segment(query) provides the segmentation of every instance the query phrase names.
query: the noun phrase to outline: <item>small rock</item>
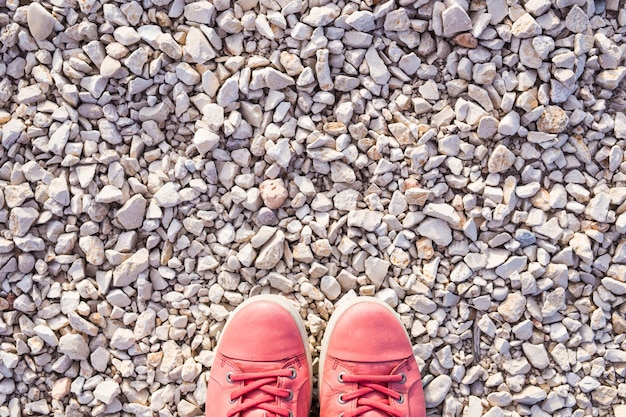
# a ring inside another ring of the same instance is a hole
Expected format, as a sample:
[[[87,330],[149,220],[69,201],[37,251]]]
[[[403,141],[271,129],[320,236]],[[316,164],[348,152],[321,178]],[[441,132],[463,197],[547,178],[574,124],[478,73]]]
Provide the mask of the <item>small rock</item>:
[[[161,208],[162,207],[167,208],[176,206],[180,201],[180,196],[178,192],[178,187],[176,183],[172,182],[167,182],[154,194],[154,198]]]
[[[6,123],[2,127],[2,135],[1,142],[3,147],[7,149],[17,142],[20,137],[24,131],[26,127],[24,123],[19,119],[12,119]]]
[[[569,118],[566,114],[560,107],[556,106],[547,106],[544,110],[537,122],[537,127],[540,131],[550,133],[559,133],[563,132],[566,128],[569,122]]]
[[[588,15],[577,5],[574,5],[570,10],[566,17],[565,22],[566,28],[572,32],[577,33],[583,33],[588,27],[590,23]]]
[[[116,217],[120,224],[127,230],[132,230],[140,228],[143,223],[146,211],[147,201],[142,195],[138,194],[128,199],[120,209],[116,212]]]
[[[373,31],[376,27],[374,15],[372,12],[359,10],[352,13],[345,18],[345,23],[349,25],[353,28],[358,31],[364,32],[368,32]]]
[[[491,154],[488,161],[488,167],[489,173],[499,173],[507,171],[513,164],[515,160],[515,154],[511,151],[505,146],[501,144],[498,144]]]
[[[365,58],[367,64],[369,68],[370,75],[375,82],[380,85],[385,85],[390,79],[391,75],[386,65],[379,55],[375,48],[371,47],[367,51]]]
[[[385,17],[384,26],[384,30],[388,31],[392,31],[401,32],[408,30],[410,26],[410,21],[406,11],[404,8],[400,8],[390,11]]]
[[[426,403],[426,407],[431,408],[437,407],[440,403],[441,404],[447,395],[452,385],[452,379],[447,375],[439,375],[432,380],[424,389],[424,398]]]
[[[371,256],[365,260],[365,273],[368,279],[378,288],[382,285],[383,281],[387,275],[389,269],[390,263],[389,261],[383,260],[377,257]]]
[[[134,334],[132,330],[124,328],[118,328],[114,332],[110,342],[110,346],[115,349],[126,350],[133,346],[135,342]]]
[[[40,3],[32,2],[29,6],[27,12],[27,21],[30,33],[36,40],[40,41],[46,39],[51,33],[57,21]]]
[[[514,401],[520,404],[528,405],[532,405],[537,403],[545,399],[548,395],[542,389],[536,386],[528,386],[518,393],[513,396],[513,401]]]
[[[217,104],[223,107],[226,107],[237,100],[239,96],[239,92],[238,77],[231,77],[224,82],[217,95]]]
[[[550,363],[549,357],[545,347],[543,344],[537,345],[529,343],[523,343],[522,346],[523,351],[526,357],[533,367],[540,369],[545,369]]]
[[[94,397],[105,404],[111,404],[116,397],[121,394],[121,390],[119,384],[113,380],[109,379],[109,380],[102,382],[98,384],[93,392]]]
[[[443,33],[445,37],[451,37],[459,33],[469,31],[472,29],[472,24],[467,12],[463,8],[456,4],[455,4],[443,11],[442,15],[443,23]]]
[[[261,197],[265,205],[266,206],[271,209],[276,209],[280,208],[288,196],[288,192],[284,185],[283,180],[279,179],[275,179],[273,180],[266,180],[261,183],[259,187]]]
[[[515,21],[511,29],[511,34],[519,38],[530,38],[541,34],[542,30],[541,27],[533,17],[530,13],[525,13]]]
[[[129,258],[124,261],[123,263],[116,267],[113,273],[113,285],[119,287],[123,287],[131,284],[135,282],[141,273],[148,269],[149,265],[149,252],[146,248],[141,248]]]
[[[431,240],[438,245],[442,246],[446,246],[450,244],[452,240],[452,232],[447,222],[443,220],[434,218],[428,218],[421,222],[416,231],[421,235]]]
[[[283,258],[283,244],[285,240],[285,236],[282,231],[278,230],[274,234],[261,248],[254,263],[255,267],[261,269],[271,269]]]
[[[510,293],[497,309],[498,313],[509,323],[514,323],[518,321],[522,316],[526,308],[526,298],[519,292]]]
[[[68,333],[59,338],[59,345],[58,349],[60,353],[67,355],[70,359],[75,360],[86,360],[89,356],[90,351],[89,347],[81,335],[72,333]]]
[[[325,276],[321,278],[320,288],[322,292],[328,299],[332,301],[338,298],[341,293],[341,287],[338,282],[336,278],[331,276]]]

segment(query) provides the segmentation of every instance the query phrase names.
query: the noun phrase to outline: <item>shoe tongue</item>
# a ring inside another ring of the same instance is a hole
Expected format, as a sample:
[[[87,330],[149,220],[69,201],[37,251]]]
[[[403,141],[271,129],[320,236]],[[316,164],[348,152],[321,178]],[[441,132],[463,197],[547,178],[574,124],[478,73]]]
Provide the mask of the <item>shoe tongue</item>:
[[[355,375],[363,374],[372,375],[390,375],[399,363],[396,361],[391,361],[389,362],[384,362],[373,364],[374,363],[360,364],[355,364],[352,368]],[[373,400],[379,400],[384,402],[388,401],[388,397],[378,391],[374,391],[361,397]],[[362,414],[362,417],[390,417],[387,413],[377,410],[372,410]],[[386,386],[384,383],[380,385]]]
[[[239,415],[241,416],[239,417],[275,417],[275,415],[268,412],[264,410],[258,409],[254,409],[256,410],[251,410],[245,411]]]
[[[266,362],[246,361],[230,359],[241,369],[245,369],[246,373],[262,372],[276,370],[282,368],[283,362]],[[276,417],[275,414],[262,409],[253,409],[242,412],[239,416],[242,417]],[[257,390],[245,396],[245,401],[249,401],[264,395],[263,393]]]
[[[363,396],[362,398],[368,398],[366,399],[374,400],[387,401],[387,397],[384,395],[378,392],[374,392]],[[390,416],[386,413],[378,410],[373,410],[366,412],[361,415],[363,417],[388,417]]]
[[[261,409],[250,409],[252,410],[247,410],[241,413],[239,417],[277,417],[274,413]],[[255,392],[247,395],[246,394],[245,401],[253,400],[263,394],[259,392]]]
[[[361,415],[363,417],[389,417],[389,415],[383,412],[375,410],[371,411],[369,411]]]
[[[358,362],[354,362],[350,363],[350,367],[354,375],[391,375],[395,368],[398,366],[399,362],[397,361],[390,361],[386,362],[368,363]]]

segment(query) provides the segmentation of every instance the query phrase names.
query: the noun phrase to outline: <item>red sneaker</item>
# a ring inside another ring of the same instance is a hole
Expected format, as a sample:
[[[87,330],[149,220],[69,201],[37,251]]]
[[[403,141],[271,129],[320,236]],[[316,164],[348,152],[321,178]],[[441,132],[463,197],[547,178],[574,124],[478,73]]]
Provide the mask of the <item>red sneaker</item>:
[[[239,306],[231,316],[221,335],[212,367],[207,389],[206,417],[307,417],[311,403],[312,380],[311,359],[308,349],[308,340],[304,324],[295,308],[286,298],[273,295],[261,295],[250,298]]]
[[[340,306],[333,314],[326,329],[323,340],[319,368],[320,417],[389,417],[426,417],[426,410],[420,372],[412,351],[412,347],[406,330],[394,311],[386,304],[376,299],[368,297],[360,297]]]

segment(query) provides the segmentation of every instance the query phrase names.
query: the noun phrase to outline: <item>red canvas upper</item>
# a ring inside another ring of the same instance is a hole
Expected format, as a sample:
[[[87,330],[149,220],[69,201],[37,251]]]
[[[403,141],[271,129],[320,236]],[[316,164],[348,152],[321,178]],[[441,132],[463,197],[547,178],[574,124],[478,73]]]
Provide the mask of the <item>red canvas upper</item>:
[[[362,299],[345,310],[335,312],[325,336],[328,340],[322,353],[323,360],[322,379],[320,383],[320,417],[338,417],[343,413],[344,417],[362,416],[367,417],[426,417],[426,410],[420,374],[406,331],[397,317],[389,308],[376,302]]]
[[[301,335],[301,331],[292,315],[283,305],[269,300],[259,300],[244,305],[233,313],[219,343],[216,356],[212,366],[207,390],[206,417],[224,417],[229,416],[252,417],[262,417],[289,416],[289,411],[296,417],[307,417],[311,400],[310,379],[308,357]]]

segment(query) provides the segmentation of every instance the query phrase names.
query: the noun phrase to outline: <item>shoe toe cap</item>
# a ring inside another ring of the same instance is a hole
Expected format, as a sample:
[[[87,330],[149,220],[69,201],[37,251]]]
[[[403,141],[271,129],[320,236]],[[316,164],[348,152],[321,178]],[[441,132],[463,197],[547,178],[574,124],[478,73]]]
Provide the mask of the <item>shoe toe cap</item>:
[[[334,327],[328,348],[328,354],[338,359],[359,362],[373,362],[397,360],[403,359],[412,355],[412,347],[405,329],[395,314],[384,306],[373,302],[360,302],[349,307],[337,321]]]
[[[219,345],[220,352],[227,357],[240,360],[253,361],[277,361],[293,357],[301,354],[305,351],[299,328],[290,312],[280,305],[274,302],[262,300],[245,306],[230,318],[228,326],[222,335]]]

